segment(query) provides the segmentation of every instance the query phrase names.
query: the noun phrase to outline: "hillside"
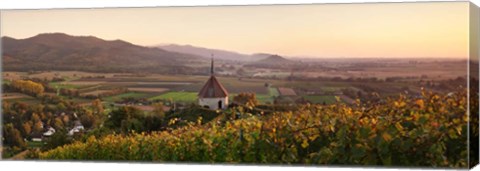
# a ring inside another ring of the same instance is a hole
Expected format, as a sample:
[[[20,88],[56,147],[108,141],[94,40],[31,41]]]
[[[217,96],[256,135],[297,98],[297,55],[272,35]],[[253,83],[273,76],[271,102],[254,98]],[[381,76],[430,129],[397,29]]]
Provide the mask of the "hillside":
[[[89,71],[118,72],[135,70],[139,71],[166,72],[175,73],[182,69],[187,70],[189,64],[194,64],[203,61],[200,56],[167,51],[162,49],[139,46],[120,40],[114,40],[110,41],[101,39],[91,36],[73,36],[61,33],[47,33],[24,39],[16,39],[8,37],[2,37],[3,51],[2,57],[4,70],[22,71],[31,70],[78,70]]]
[[[215,49],[211,49],[207,48],[199,47],[188,45],[184,45],[168,44],[170,45],[156,46],[159,48],[170,51],[175,52],[190,54],[196,55],[204,57],[211,57],[212,53],[216,59],[230,60],[239,61],[252,61],[264,58],[265,57],[259,57],[259,56],[243,54],[231,51]]]
[[[102,137],[91,136],[84,142],[78,142],[37,154],[40,160],[80,160],[176,162],[219,163],[239,163],[250,164],[267,163],[303,165],[328,164],[332,165],[395,166],[423,167],[430,166],[446,168],[465,168],[468,164],[467,133],[465,129],[467,122],[465,118],[466,113],[465,108],[457,106],[466,106],[466,91],[462,90],[451,95],[431,94],[416,98],[389,98],[384,103],[361,102],[357,105],[350,106],[340,103],[328,106],[320,105],[306,105],[297,110],[278,112],[266,115],[258,113],[240,113],[240,119],[230,119],[221,116],[230,116],[227,110],[214,122],[196,122],[170,131],[133,133],[128,135],[112,134]],[[365,106],[372,108],[365,111]],[[448,103],[447,100],[459,103]],[[431,108],[429,112],[426,108]]]
[[[264,59],[259,60],[255,63],[262,63],[275,64],[279,64],[292,63],[294,62],[281,56],[276,55],[272,55]]]
[[[252,62],[245,64],[245,66],[252,67],[271,68],[279,68],[290,67],[299,64],[298,62],[288,59],[278,55],[271,55],[267,57],[263,59],[262,59]]]

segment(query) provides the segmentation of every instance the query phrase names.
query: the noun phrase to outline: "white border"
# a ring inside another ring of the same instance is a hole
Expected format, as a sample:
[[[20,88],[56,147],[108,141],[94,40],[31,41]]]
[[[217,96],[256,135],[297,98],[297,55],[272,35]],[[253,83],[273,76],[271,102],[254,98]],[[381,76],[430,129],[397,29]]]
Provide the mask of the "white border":
[[[93,8],[116,7],[145,7],[168,6],[194,6],[217,5],[248,5],[271,4],[300,4],[323,3],[351,3],[374,2],[430,2],[427,0],[339,0],[230,0],[226,1],[214,0],[179,0],[175,1],[145,0],[9,0],[0,0],[0,9],[6,10],[11,9],[40,9],[63,8]],[[21,169],[38,171],[39,170],[64,170],[72,171],[79,170],[84,171],[92,169],[105,171],[110,170],[120,171],[143,170],[200,170],[219,170],[226,171],[247,170],[256,171],[273,170],[277,171],[290,170],[421,170],[425,171],[427,169],[396,169],[374,168],[349,168],[313,167],[291,167],[269,166],[242,166],[220,165],[204,165],[186,164],[182,165],[170,164],[143,164],[121,163],[70,162],[49,162],[27,161],[0,161],[0,166],[1,170],[16,170]],[[478,6],[480,6],[480,0],[470,0]],[[435,0],[438,1],[454,1],[452,0]],[[480,167],[477,167],[473,170],[480,170]]]

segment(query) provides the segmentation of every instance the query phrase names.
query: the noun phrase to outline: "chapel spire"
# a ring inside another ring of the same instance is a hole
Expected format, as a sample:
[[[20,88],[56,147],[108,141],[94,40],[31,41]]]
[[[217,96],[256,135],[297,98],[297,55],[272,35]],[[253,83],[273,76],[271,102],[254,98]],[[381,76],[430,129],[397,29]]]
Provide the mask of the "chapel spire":
[[[214,73],[214,63],[213,54],[211,54],[211,69],[210,73],[213,77]]]

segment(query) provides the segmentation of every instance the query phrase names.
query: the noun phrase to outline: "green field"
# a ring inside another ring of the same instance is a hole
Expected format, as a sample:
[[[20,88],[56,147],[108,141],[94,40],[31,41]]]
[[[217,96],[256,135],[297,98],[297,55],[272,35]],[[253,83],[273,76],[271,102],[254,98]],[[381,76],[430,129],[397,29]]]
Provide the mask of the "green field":
[[[320,103],[320,104],[324,102],[327,104],[331,104],[336,102],[336,100],[335,96],[327,95],[323,96],[317,95],[307,95],[302,97],[306,98],[304,99],[311,101],[313,103]]]
[[[169,92],[164,94],[150,98],[148,99],[151,100],[172,100],[178,102],[193,102],[197,100],[197,93],[195,92]]]
[[[117,95],[106,97],[103,98],[104,101],[113,102],[118,101],[123,99],[121,98],[128,98],[126,97],[136,98],[140,98],[148,96],[148,94],[146,93],[130,92],[126,93],[125,93]]]
[[[259,102],[264,104],[268,102],[271,103],[273,103],[273,97],[270,95],[256,94],[256,97]],[[278,94],[278,91],[277,92]]]
[[[263,94],[256,94],[256,98],[260,103],[264,104],[268,102],[271,103],[273,103],[273,97],[271,95]],[[229,94],[229,102],[231,103],[233,102],[233,98],[237,95],[236,93],[233,93]]]
[[[43,144],[43,142],[37,142],[31,141],[27,141],[27,146],[33,148],[41,148]]]

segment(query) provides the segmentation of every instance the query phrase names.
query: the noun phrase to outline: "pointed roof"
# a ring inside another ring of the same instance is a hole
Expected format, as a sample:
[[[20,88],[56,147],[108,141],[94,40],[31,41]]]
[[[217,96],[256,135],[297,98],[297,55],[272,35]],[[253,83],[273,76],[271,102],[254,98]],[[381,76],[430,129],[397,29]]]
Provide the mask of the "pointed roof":
[[[223,86],[217,79],[213,74],[208,80],[200,91],[199,90],[198,96],[202,98],[213,98],[226,97],[228,96],[228,92],[227,91]]]
[[[210,77],[201,90],[199,91],[198,96],[202,98],[213,98],[226,97],[228,96],[228,92],[227,91],[223,86],[217,79],[214,75],[214,66],[213,53],[212,55],[210,72],[211,76]]]

